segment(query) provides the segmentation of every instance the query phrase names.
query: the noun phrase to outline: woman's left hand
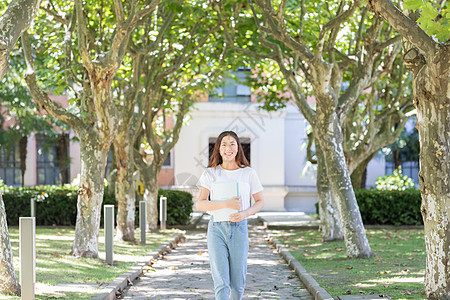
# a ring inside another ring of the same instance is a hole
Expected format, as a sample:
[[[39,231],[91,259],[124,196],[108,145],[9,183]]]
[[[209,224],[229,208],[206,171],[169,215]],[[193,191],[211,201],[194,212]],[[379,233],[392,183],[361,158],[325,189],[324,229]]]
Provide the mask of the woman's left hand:
[[[230,215],[229,221],[232,222],[238,222],[242,221],[246,218],[248,217],[246,211],[242,211]]]

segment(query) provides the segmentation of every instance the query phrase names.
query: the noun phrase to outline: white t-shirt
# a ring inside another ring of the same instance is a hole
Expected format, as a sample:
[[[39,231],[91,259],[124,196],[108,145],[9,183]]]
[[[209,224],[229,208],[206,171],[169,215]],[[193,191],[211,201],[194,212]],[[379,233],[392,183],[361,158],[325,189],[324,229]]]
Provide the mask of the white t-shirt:
[[[239,195],[241,203],[241,209],[244,210],[248,209],[250,207],[251,195],[262,191],[263,189],[258,176],[255,170],[250,167],[246,167],[235,170],[226,170],[219,165],[216,167],[206,168],[199,180],[197,184],[198,187],[203,187],[211,191],[212,185],[214,183],[237,182],[239,189]]]

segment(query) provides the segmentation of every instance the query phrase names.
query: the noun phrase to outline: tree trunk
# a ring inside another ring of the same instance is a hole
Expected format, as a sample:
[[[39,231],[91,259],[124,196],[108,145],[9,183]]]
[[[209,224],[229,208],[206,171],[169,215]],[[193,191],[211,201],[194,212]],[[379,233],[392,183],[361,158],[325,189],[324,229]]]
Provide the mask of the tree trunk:
[[[6,213],[1,191],[0,192],[0,292],[6,294],[11,294],[20,295],[20,287],[18,283],[17,278],[14,271],[13,258],[7,223]]]
[[[141,170],[142,180],[143,178],[144,192],[143,199],[147,204],[147,230],[153,231],[157,230],[158,224],[158,207],[159,203],[158,194],[158,179],[160,168],[154,167],[152,163],[152,166],[148,167],[144,170]]]
[[[7,11],[0,17],[0,81],[4,78],[9,67],[9,53],[16,43],[22,32],[27,29],[37,13],[42,0],[16,0],[9,3]]]
[[[80,136],[81,164],[80,186],[78,192],[77,215],[75,234],[75,238],[72,250],[73,255],[78,256],[96,258],[98,257],[98,237],[100,224],[101,208],[104,191],[104,185],[105,169],[109,149],[109,145],[106,147],[103,139],[99,138],[93,133]]]
[[[134,147],[125,134],[121,139],[115,138],[114,145],[117,171],[116,176],[116,201],[118,205],[117,218],[117,230],[115,240],[131,241],[135,241],[135,205],[136,199],[133,179],[134,163],[133,152],[134,154]]]
[[[27,145],[28,137],[26,136],[24,136],[20,139],[19,144],[20,161],[21,177],[21,184],[23,188],[24,186],[25,175],[26,167],[27,149]]]
[[[317,105],[317,120],[315,136],[319,143],[325,157],[327,176],[331,185],[333,195],[335,198],[343,228],[344,238],[348,257],[350,258],[375,256],[372,252],[366,236],[361,216],[351,182],[350,175],[348,171],[342,145],[343,135],[339,124],[337,115],[332,107],[320,107],[323,105]]]
[[[322,233],[322,237],[323,241],[331,241],[341,239],[343,239],[342,226],[336,206],[335,201],[333,201],[331,189],[327,176],[326,169],[325,158],[318,145],[316,145],[316,154],[318,158],[317,171],[317,186],[319,206],[320,224],[320,228]]]
[[[376,152],[371,155],[364,161],[351,173],[351,179],[352,185],[354,189],[364,189],[366,186],[366,182],[367,166],[375,155],[377,153]]]
[[[449,262],[450,250],[450,175],[450,154],[449,150],[450,140],[450,124],[449,120],[450,112],[450,50],[448,45],[444,47],[433,57],[435,61],[430,61],[414,76],[413,87],[415,94],[415,104],[417,111],[418,128],[420,139],[420,167],[419,178],[422,197],[422,212],[424,223],[424,227],[426,251],[425,290],[429,299],[450,299],[450,266]]]

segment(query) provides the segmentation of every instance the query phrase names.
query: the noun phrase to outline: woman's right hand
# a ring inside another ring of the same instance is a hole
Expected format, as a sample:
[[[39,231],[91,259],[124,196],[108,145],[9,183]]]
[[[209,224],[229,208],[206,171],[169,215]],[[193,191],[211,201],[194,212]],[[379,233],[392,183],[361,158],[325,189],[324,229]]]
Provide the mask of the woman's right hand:
[[[231,209],[238,210],[242,209],[241,208],[241,206],[240,202],[239,197],[233,197],[226,201],[226,206]]]

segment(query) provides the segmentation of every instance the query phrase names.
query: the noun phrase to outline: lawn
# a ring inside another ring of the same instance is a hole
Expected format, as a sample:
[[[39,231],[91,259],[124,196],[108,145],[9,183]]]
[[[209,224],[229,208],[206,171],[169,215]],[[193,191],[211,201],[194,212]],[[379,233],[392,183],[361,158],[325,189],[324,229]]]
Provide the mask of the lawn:
[[[99,259],[81,258],[76,258],[70,255],[71,248],[75,233],[74,227],[36,227],[36,299],[90,299],[97,291],[99,285],[106,285],[111,282],[118,276],[128,271],[136,264],[144,261],[150,253],[176,234],[177,230],[169,230],[165,232],[147,233],[145,246],[137,243],[123,242],[114,242],[114,263],[112,267],[105,263],[104,242],[103,228],[100,230],[99,245]],[[9,228],[14,259],[14,265],[17,277],[20,269],[19,254],[19,231],[17,226]],[[0,294],[0,299],[20,299],[20,297],[13,297]],[[140,231],[136,229],[136,241],[140,240]],[[82,292],[75,292],[81,288]],[[65,283],[64,287],[58,286]]]
[[[315,280],[333,296],[349,294],[353,295],[364,294],[386,295],[394,299],[426,299],[424,292],[424,280],[426,255],[423,234],[423,230],[379,229],[370,229],[366,232],[372,250],[376,256],[368,259],[347,259],[344,241],[322,242],[320,232],[316,230],[294,230],[274,231],[272,235],[278,238]]]

